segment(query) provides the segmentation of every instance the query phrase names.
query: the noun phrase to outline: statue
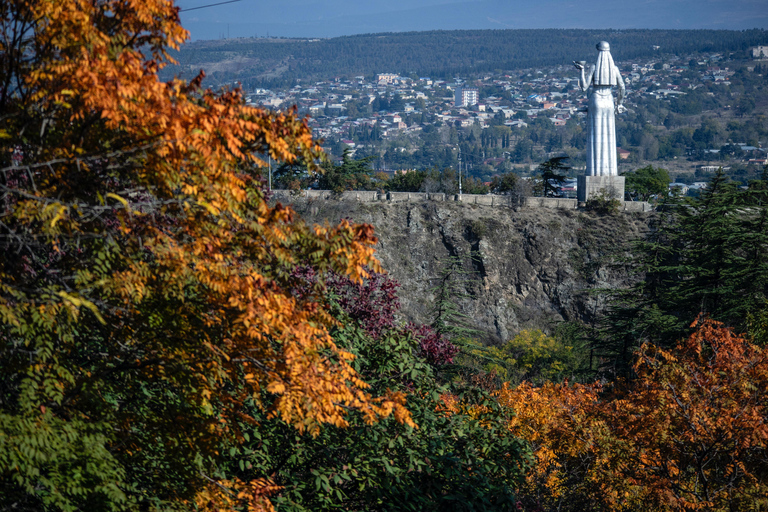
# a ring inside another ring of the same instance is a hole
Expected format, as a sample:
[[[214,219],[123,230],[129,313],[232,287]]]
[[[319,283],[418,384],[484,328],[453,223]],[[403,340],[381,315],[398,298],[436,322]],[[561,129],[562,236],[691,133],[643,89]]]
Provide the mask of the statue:
[[[580,70],[579,88],[587,94],[588,99],[587,116],[587,146],[586,159],[588,176],[617,176],[617,153],[615,123],[615,112],[620,113],[624,111],[623,103],[625,94],[625,87],[622,77],[611,56],[609,44],[604,41],[597,44],[598,55],[596,64],[585,77],[586,61],[574,61],[575,67]],[[612,87],[618,87],[618,100],[615,106],[612,91]]]

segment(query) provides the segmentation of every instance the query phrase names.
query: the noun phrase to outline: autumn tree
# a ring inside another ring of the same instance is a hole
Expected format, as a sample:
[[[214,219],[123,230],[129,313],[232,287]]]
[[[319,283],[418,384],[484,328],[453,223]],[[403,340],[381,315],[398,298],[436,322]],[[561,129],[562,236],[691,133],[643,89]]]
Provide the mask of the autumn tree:
[[[620,388],[602,408],[602,416],[629,452],[620,467],[626,479],[642,483],[646,501],[662,509],[753,510],[755,506],[766,506],[768,493],[768,405],[765,401],[765,390],[768,385],[768,354],[765,347],[757,347],[717,322],[707,319],[698,322],[694,333],[672,351],[649,345],[642,346],[635,368],[639,378],[626,392]]]
[[[192,81],[159,82],[157,72],[188,35],[179,24],[178,8],[166,0],[12,0],[0,3],[0,190],[2,194],[0,226],[0,319],[2,326],[0,349],[0,508],[9,510],[142,509],[190,509],[194,503],[222,510],[234,507],[270,508],[265,497],[276,489],[265,475],[253,474],[244,481],[222,471],[223,446],[245,443],[242,425],[254,423],[245,404],[302,432],[317,433],[321,425],[345,426],[351,410],[366,424],[394,413],[396,420],[413,425],[400,392],[373,396],[352,365],[353,354],[336,344],[328,331],[338,323],[329,313],[322,278],[300,299],[291,292],[298,283],[294,271],[298,264],[314,267],[321,276],[331,270],[356,282],[367,276],[366,266],[378,271],[370,225],[307,226],[288,208],[266,204],[262,176],[267,152],[276,162],[316,161],[321,153],[304,121],[291,113],[273,113],[245,106],[239,89],[216,93],[201,88],[202,73]]]
[[[388,510],[454,510],[495,511],[516,509],[515,483],[520,481],[530,462],[527,445],[506,428],[511,414],[486,393],[475,389],[461,389],[440,380],[438,369],[450,365],[451,345],[427,327],[399,323],[394,319],[399,305],[395,292],[397,284],[385,275],[373,273],[364,283],[355,283],[340,274],[327,279],[327,292],[332,297],[333,313],[341,323],[331,331],[336,344],[356,355],[353,366],[374,392],[396,390],[406,394],[409,409],[418,429],[388,418],[369,426],[362,415],[350,415],[348,427],[325,426],[316,436],[298,432],[289,424],[252,408],[259,425],[243,428],[249,440],[233,449],[227,473],[250,481],[256,475],[269,474],[282,489],[271,498],[279,509],[288,511],[347,510],[383,511]],[[302,271],[309,288],[317,277],[314,273]]]
[[[501,403],[517,412],[510,424],[511,431],[532,443],[538,463],[521,490],[521,500],[533,509],[558,510],[752,510],[766,506],[768,467],[768,405],[765,400],[765,390],[768,385],[768,348],[755,345],[712,319],[697,320],[693,334],[670,350],[646,343],[639,351],[634,368],[636,379],[605,385],[546,384],[538,389],[526,383],[514,388],[506,386],[497,394]]]

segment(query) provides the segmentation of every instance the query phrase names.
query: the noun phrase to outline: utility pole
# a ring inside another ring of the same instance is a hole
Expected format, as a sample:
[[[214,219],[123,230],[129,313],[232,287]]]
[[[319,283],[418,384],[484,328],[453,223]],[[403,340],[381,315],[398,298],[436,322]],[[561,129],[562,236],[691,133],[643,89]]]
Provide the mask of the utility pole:
[[[268,170],[269,168],[268,175],[268,189],[271,193],[272,189],[272,178],[271,159],[271,155],[268,155]]]
[[[462,194],[462,183],[461,162],[461,150],[459,146],[458,153],[458,163],[459,183],[459,196],[463,195]]]

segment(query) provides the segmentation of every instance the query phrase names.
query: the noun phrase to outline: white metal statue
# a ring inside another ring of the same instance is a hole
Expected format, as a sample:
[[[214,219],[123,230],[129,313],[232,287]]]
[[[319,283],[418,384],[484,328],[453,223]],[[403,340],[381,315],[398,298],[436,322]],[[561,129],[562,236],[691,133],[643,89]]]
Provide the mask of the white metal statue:
[[[615,113],[620,113],[624,111],[623,103],[625,94],[625,85],[618,69],[611,56],[609,44],[604,41],[597,44],[598,55],[596,64],[585,77],[586,61],[574,61],[575,67],[581,71],[579,82],[579,88],[587,93],[588,100],[587,115],[587,150],[586,154],[587,170],[586,174],[590,176],[617,176],[617,154],[615,120]],[[618,98],[615,106],[612,91],[612,87],[618,87]]]

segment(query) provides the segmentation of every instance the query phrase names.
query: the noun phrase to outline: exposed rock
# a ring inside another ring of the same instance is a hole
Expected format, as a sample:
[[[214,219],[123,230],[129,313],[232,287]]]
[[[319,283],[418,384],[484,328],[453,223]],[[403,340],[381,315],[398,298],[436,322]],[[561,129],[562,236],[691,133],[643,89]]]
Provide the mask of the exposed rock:
[[[487,334],[489,340],[508,340],[524,327],[550,327],[556,321],[577,319],[591,323],[605,306],[597,295],[589,293],[600,288],[626,287],[631,279],[624,266],[611,264],[628,250],[627,242],[642,237],[647,231],[651,214],[636,213],[601,216],[587,212],[538,208],[513,209],[459,204],[451,202],[398,203],[362,203],[347,201],[298,199],[293,207],[311,223],[336,222],[343,218],[372,224],[379,238],[377,255],[383,266],[401,285],[399,294],[404,320],[429,322],[434,299],[433,288],[450,255],[460,258],[468,277],[464,285],[468,296],[458,300],[460,307],[477,329]]]

